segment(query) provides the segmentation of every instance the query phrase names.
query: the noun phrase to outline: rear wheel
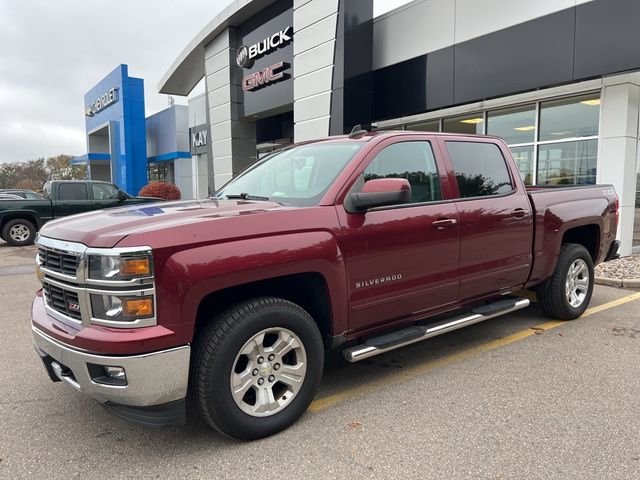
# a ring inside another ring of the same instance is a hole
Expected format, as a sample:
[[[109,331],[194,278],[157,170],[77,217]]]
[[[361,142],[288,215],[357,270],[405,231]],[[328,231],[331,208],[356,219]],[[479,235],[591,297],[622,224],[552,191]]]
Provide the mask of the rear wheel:
[[[571,320],[580,317],[588,307],[592,295],[594,284],[594,276],[593,261],[589,253],[584,246],[576,244],[564,244],[561,248],[555,271],[551,277],[538,291],[538,298],[545,313],[554,318],[565,320]]]
[[[191,386],[191,393],[201,415],[209,424],[225,435],[244,440],[256,439],[276,433],[294,423],[304,412],[314,397],[323,369],[323,347],[320,333],[314,321],[307,312],[297,305],[281,298],[265,297],[245,302],[235,306],[216,318],[200,332],[195,342]]]
[[[36,230],[34,226],[30,221],[23,219],[14,219],[6,222],[2,230],[2,238],[8,243],[13,246],[24,246],[33,243],[36,234]]]

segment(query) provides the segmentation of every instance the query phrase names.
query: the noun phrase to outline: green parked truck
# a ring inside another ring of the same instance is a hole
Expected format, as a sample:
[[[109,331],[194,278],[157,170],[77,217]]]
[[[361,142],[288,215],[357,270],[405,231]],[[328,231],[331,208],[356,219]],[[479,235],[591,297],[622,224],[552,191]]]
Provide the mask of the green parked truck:
[[[142,203],[148,203],[162,201],[158,198],[132,197],[109,182],[83,180],[85,181],[50,181],[45,184],[43,190],[45,199],[6,199],[0,200],[0,236],[9,244],[15,246],[22,246],[32,244],[36,234],[42,225],[52,219],[102,209]]]

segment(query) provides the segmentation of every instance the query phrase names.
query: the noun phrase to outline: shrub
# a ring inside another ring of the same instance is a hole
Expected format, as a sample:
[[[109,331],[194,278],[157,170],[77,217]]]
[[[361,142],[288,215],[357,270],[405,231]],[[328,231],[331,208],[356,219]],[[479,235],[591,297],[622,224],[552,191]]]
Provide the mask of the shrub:
[[[181,200],[181,193],[179,189],[174,185],[160,182],[152,182],[142,188],[139,193],[139,196],[144,197],[150,197],[161,198],[165,200]]]

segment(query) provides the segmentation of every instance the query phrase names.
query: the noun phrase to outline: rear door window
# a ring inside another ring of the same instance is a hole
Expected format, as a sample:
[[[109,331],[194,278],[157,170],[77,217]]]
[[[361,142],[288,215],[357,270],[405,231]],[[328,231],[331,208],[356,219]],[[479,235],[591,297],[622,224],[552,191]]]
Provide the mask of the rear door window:
[[[462,198],[471,198],[503,194],[511,192],[514,188],[504,156],[498,146],[492,143],[447,141],[446,146],[449,156],[453,164],[460,196]]]
[[[86,184],[82,183],[65,183],[59,185],[58,194],[59,192],[58,200],[84,200],[88,199],[87,193],[87,189]]]

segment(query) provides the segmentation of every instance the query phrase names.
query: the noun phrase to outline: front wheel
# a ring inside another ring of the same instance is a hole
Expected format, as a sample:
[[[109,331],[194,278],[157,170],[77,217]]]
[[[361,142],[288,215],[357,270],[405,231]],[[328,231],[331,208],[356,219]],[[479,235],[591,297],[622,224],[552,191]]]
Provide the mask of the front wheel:
[[[2,238],[9,244],[13,246],[24,246],[33,243],[36,233],[36,228],[30,221],[23,219],[14,219],[6,222],[2,230]]]
[[[563,320],[572,320],[582,315],[590,303],[594,285],[594,268],[591,256],[584,246],[576,244],[565,244],[562,245],[554,273],[538,291],[538,298],[545,313],[551,317]]]
[[[212,426],[225,435],[244,440],[261,438],[285,429],[302,415],[313,399],[323,370],[323,349],[322,338],[315,322],[307,312],[296,304],[280,298],[263,297],[238,304],[211,321],[198,335],[195,341],[191,385],[191,392],[201,416]]]

